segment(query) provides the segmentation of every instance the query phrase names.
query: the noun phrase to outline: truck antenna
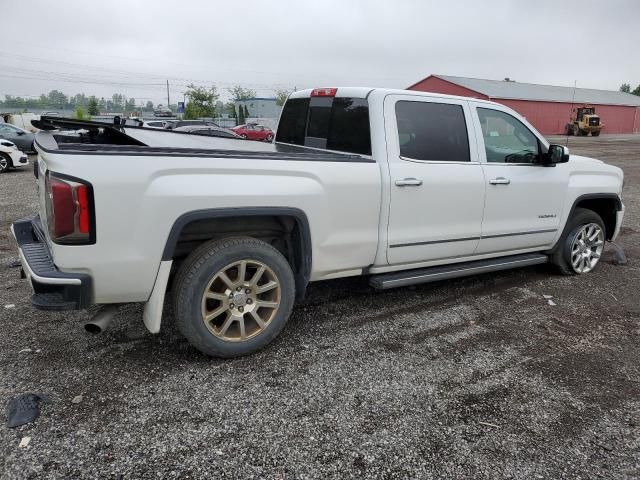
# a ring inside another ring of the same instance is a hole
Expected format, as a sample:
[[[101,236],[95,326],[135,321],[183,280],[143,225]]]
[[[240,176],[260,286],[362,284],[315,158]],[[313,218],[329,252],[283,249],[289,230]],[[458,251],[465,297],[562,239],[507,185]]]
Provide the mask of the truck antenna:
[[[572,121],[572,116],[574,108],[575,95],[576,91],[577,80],[574,80],[574,85],[572,99],[571,105],[570,122],[567,126],[566,139],[566,147],[568,147],[569,143],[569,126]]]

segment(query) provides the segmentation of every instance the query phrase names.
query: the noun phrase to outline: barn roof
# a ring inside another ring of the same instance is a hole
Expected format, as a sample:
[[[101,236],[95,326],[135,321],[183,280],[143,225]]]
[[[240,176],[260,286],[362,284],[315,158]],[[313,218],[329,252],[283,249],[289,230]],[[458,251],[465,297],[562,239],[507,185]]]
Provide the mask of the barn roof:
[[[640,106],[640,96],[618,91],[614,91],[580,88],[576,88],[574,98],[574,87],[569,87],[533,84],[517,82],[492,80],[442,75],[433,75],[433,76],[449,82],[483,94],[493,99],[511,99],[541,101],[613,105]]]

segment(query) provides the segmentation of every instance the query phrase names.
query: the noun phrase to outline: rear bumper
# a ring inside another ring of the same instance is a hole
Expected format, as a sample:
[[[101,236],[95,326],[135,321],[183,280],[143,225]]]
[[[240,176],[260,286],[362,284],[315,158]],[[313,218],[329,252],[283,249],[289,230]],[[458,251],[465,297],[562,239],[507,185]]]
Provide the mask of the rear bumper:
[[[71,310],[85,308],[92,304],[92,280],[90,276],[85,274],[73,274],[62,272],[55,266],[51,253],[45,239],[39,217],[35,217],[19,220],[12,224],[11,231],[17,243],[23,274],[31,284],[33,289],[32,302],[33,306],[42,310]]]

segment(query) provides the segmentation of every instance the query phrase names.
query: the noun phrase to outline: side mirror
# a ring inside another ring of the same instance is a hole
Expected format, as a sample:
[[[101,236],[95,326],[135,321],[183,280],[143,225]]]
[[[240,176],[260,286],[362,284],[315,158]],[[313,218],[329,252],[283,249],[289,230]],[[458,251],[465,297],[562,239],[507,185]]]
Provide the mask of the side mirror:
[[[555,144],[551,144],[546,154],[543,155],[543,164],[548,165],[554,165],[558,163],[565,163],[569,161],[569,151],[568,147],[560,145]]]
[[[16,133],[18,136],[21,136],[25,134],[25,132],[20,130],[17,130]]]

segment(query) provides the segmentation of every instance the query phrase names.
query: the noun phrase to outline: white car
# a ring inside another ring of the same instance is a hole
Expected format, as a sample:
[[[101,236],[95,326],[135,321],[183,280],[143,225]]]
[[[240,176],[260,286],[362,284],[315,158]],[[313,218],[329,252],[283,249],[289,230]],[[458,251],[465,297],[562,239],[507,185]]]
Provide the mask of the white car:
[[[414,284],[543,263],[554,264],[562,274],[586,274],[596,268],[606,243],[617,237],[624,215],[622,169],[594,159],[569,154],[567,147],[550,144],[525,118],[503,105],[478,99],[412,91],[368,88],[324,88],[293,92],[283,107],[274,144],[99,124],[60,119],[60,126],[83,127],[91,133],[82,142],[64,137],[54,131],[37,133],[40,216],[12,224],[23,267],[35,291],[31,301],[38,309],[79,309],[94,304],[144,303],[144,324],[153,333],[160,331],[165,295],[170,291],[176,325],[193,346],[210,355],[229,357],[251,353],[271,342],[285,326],[295,302],[302,299],[309,282],[364,275],[375,289],[404,288]]]
[[[26,166],[29,164],[27,155],[18,149],[14,143],[4,139],[0,139],[0,173],[3,173],[12,168],[16,168]]]

